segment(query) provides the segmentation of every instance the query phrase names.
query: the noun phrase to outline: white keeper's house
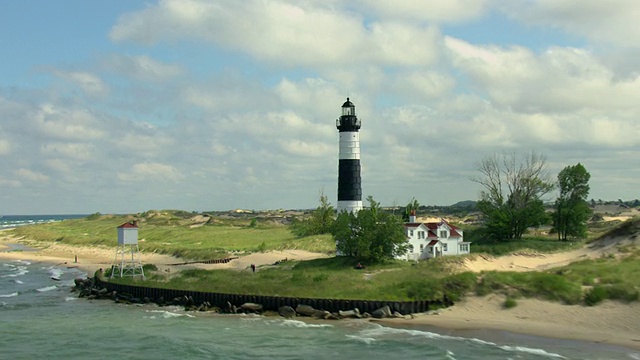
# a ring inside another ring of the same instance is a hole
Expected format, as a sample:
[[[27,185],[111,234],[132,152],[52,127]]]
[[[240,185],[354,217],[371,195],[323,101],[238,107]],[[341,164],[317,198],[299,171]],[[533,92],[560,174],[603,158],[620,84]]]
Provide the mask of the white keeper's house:
[[[408,222],[404,224],[405,231],[409,245],[408,251],[403,255],[397,257],[396,259],[417,261],[441,256],[470,254],[470,242],[464,242],[463,237],[463,230],[448,223],[443,219],[439,222],[434,222],[422,223],[416,221],[415,212],[412,212]]]

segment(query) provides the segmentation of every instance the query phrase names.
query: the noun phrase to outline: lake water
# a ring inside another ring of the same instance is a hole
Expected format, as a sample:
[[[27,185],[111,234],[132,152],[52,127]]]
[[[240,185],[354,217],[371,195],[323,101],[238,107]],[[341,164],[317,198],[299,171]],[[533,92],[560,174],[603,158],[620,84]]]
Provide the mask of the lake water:
[[[158,307],[154,305],[125,305],[106,300],[94,300],[78,299],[75,293],[70,293],[74,278],[87,276],[77,269],[53,266],[49,264],[23,261],[0,260],[0,359],[33,359],[38,358],[61,359],[280,359],[495,359],[640,359],[640,353],[629,349],[572,341],[539,338],[499,332],[457,332],[424,328],[401,329],[386,327],[362,320],[348,320],[324,322],[289,320],[278,317],[219,315],[199,313],[187,313],[176,307]]]

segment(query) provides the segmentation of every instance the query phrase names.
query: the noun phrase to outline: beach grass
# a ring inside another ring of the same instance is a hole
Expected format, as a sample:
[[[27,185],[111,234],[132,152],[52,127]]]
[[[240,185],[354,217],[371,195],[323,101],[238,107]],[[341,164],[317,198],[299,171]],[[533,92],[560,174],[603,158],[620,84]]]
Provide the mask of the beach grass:
[[[238,252],[246,253],[273,250],[294,249],[325,253],[335,251],[335,244],[330,235],[319,235],[299,238],[292,234],[287,226],[267,221],[258,221],[229,219],[218,220],[205,224],[194,224],[188,219],[166,211],[167,216],[135,217],[140,220],[138,238],[141,251],[172,255],[188,260],[206,260],[222,258]],[[13,230],[14,236],[37,240],[39,245],[55,242],[69,245],[113,247],[117,246],[117,227],[126,222],[132,220],[132,216],[103,215],[96,218],[93,214],[89,218],[66,220],[60,222],[20,227]]]
[[[375,264],[367,264],[364,270],[354,269],[355,259],[347,257],[335,257],[305,261],[288,261],[260,267],[257,272],[230,270],[184,270],[170,276],[165,272],[153,270],[153,264],[146,264],[144,285],[165,288],[239,294],[272,295],[298,297],[400,301],[415,300],[439,300],[445,295],[455,302],[470,294],[484,295],[492,293],[502,294],[510,298],[537,298],[571,304],[595,305],[607,299],[627,302],[639,300],[640,278],[640,250],[633,244],[620,244],[618,255],[609,255],[596,259],[580,261],[548,271],[527,272],[488,271],[477,273],[461,271],[466,256],[442,257],[419,263],[391,260]],[[138,215],[140,246],[145,251],[176,255],[186,259],[208,259],[224,257],[231,253],[292,249],[329,253],[335,251],[335,244],[329,235],[296,238],[284,224],[250,218],[213,218],[194,225],[191,213],[153,212],[147,214]],[[116,246],[116,227],[133,218],[131,216],[93,215],[89,218],[16,228],[13,235],[37,240],[40,244],[59,242],[71,245],[92,246]],[[558,241],[551,236],[524,238],[520,244],[480,244],[475,246],[488,246],[491,254],[528,249],[544,249],[551,252],[584,244]],[[634,237],[640,220],[614,227],[603,236]],[[127,278],[113,281],[140,284],[140,280]]]

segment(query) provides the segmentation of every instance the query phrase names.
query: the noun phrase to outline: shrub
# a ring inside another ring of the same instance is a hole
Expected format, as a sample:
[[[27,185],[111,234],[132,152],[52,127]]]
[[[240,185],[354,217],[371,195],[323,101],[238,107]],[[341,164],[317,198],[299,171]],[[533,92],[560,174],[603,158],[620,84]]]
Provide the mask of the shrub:
[[[607,298],[613,300],[618,300],[622,301],[627,302],[637,301],[639,299],[639,295],[638,290],[631,286],[619,284],[615,284],[617,285],[612,285],[607,287]]]
[[[143,266],[143,270],[145,273],[153,271],[157,271],[158,269],[156,265],[154,264],[144,264]]]
[[[595,286],[585,295],[584,300],[585,304],[589,306],[593,306],[596,305],[604,300],[608,297],[607,290],[605,287],[601,286]]]
[[[517,302],[514,298],[508,297],[507,297],[503,305],[504,308],[507,309],[513,308],[517,306]]]
[[[322,274],[315,275],[312,280],[315,282],[319,282],[326,281],[328,279],[328,275],[325,273],[320,273]]]

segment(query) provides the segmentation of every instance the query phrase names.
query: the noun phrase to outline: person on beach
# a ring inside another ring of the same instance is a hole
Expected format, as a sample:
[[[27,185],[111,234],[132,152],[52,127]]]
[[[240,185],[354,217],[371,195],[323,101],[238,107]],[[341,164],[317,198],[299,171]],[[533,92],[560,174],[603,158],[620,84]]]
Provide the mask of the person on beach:
[[[256,273],[255,272],[256,268],[255,264],[252,263],[251,266],[252,272]]]

